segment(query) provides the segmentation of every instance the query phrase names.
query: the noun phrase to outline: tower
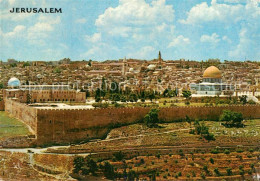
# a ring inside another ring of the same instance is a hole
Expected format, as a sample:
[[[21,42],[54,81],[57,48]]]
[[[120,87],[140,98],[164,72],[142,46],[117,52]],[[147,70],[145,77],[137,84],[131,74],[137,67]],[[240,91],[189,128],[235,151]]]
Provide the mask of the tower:
[[[127,67],[127,63],[126,56],[123,61],[122,72],[122,76],[125,76]]]
[[[158,59],[158,64],[161,65],[162,64],[161,53],[159,50]]]

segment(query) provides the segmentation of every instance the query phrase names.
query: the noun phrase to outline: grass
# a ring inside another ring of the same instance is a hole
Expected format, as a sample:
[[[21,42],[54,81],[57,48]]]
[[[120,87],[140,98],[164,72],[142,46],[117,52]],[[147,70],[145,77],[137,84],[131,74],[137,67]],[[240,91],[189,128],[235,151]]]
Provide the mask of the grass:
[[[21,122],[14,118],[11,118],[6,112],[0,111],[0,139],[9,137],[16,136],[26,135],[30,134],[29,130],[25,124]]]
[[[213,133],[215,135],[224,135],[234,137],[259,137],[260,139],[260,119],[257,119],[253,120],[247,120],[243,122],[245,124],[245,128],[227,128],[223,126],[219,125],[222,123],[220,122],[206,122],[206,125],[208,125],[210,129],[209,131]]]

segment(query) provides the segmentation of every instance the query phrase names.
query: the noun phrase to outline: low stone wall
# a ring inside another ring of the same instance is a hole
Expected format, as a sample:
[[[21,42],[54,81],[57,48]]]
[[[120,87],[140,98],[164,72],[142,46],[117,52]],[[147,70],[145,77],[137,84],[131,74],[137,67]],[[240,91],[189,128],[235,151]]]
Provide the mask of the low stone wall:
[[[34,137],[24,136],[17,136],[15,137],[7,138],[3,140],[0,140],[0,146],[4,148],[26,148],[31,147],[35,145],[36,145],[36,139]]]

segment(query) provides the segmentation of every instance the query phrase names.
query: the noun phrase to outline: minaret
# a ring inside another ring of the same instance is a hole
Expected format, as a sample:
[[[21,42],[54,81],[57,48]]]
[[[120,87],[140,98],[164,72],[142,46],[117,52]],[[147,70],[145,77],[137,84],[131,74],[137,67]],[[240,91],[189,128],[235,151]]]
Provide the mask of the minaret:
[[[158,59],[158,64],[161,65],[162,64],[161,53],[159,50]]]
[[[126,56],[123,61],[122,72],[122,76],[125,76],[127,67],[127,63]]]

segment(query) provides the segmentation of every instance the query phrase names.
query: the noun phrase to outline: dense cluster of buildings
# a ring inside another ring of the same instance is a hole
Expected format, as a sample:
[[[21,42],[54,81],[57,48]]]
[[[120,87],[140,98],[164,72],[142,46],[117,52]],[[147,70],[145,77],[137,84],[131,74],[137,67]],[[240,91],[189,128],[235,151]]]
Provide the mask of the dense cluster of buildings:
[[[173,89],[178,88],[178,90],[189,89],[195,94],[204,95],[214,95],[235,94],[235,92],[256,92],[260,90],[260,67],[259,62],[234,62],[226,61],[222,63],[218,60],[211,60],[203,62],[191,61],[182,59],[173,61],[169,60],[165,61],[161,58],[161,53],[159,52],[158,58],[150,61],[143,60],[129,59],[124,58],[119,60],[102,62],[94,61],[70,61],[70,59],[64,59],[60,61],[52,62],[37,61],[29,62],[18,62],[14,60],[0,63],[0,72],[1,74],[0,81],[6,88],[11,77],[15,77],[21,86],[29,85],[45,85],[43,92],[39,97],[35,86],[31,96],[32,102],[51,100],[68,100],[75,101],[85,97],[78,91],[87,89],[92,92],[101,87],[102,81],[111,82],[117,82],[121,89],[129,88],[133,91],[138,91],[142,89],[149,90],[149,89],[161,92],[168,88]],[[47,85],[64,85],[68,86],[70,90],[65,90],[57,96],[53,91],[53,87]]]

